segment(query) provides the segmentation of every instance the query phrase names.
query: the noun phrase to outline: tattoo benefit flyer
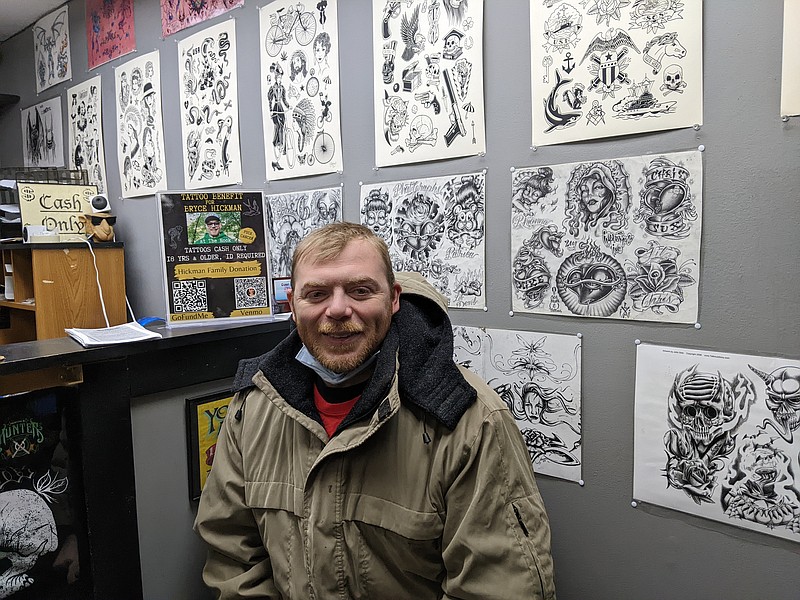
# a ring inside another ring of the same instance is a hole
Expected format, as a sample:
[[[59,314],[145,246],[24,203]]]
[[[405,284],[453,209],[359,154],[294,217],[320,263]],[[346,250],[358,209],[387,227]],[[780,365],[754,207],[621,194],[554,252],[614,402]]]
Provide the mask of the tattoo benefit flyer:
[[[271,315],[269,287],[268,257],[263,212],[263,196],[261,192],[234,191],[219,192],[198,191],[194,192],[169,192],[159,194],[161,228],[163,235],[162,254],[165,278],[166,320],[168,325],[194,324],[222,319],[254,319]]]

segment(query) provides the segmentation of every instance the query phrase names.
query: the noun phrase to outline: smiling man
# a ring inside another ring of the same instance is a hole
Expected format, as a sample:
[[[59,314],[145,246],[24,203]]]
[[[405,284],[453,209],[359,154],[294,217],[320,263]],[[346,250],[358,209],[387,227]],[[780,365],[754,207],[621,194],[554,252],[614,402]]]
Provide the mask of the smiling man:
[[[222,598],[309,599],[390,598],[394,600],[524,598],[555,599],[548,521],[521,433],[503,402],[484,382],[452,361],[453,339],[444,298],[417,274],[394,274],[386,245],[366,226],[336,222],[310,233],[298,246],[293,257],[290,305],[297,328],[270,353],[241,363],[234,384],[235,395],[219,438],[213,467],[201,497],[195,528],[210,547],[203,578]]]
[[[222,230],[221,225],[221,217],[215,213],[209,213],[205,218],[206,232],[202,237],[197,239],[193,244],[230,244],[235,243],[235,240],[226,235]]]

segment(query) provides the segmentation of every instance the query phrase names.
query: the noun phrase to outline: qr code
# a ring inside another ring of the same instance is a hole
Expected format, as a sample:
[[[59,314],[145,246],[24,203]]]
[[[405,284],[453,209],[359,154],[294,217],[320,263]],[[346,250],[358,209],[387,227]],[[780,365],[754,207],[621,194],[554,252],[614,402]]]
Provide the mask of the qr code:
[[[176,313],[185,312],[207,311],[208,306],[206,282],[202,280],[194,280],[192,281],[177,281],[173,282],[172,286],[173,306]]]
[[[269,306],[266,277],[248,277],[246,278],[234,278],[235,301],[237,309],[264,307]]]

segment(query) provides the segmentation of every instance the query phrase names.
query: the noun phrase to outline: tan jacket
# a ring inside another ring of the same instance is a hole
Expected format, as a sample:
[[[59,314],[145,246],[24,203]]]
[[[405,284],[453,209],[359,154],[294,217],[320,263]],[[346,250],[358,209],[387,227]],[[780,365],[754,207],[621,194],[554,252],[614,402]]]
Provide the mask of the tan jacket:
[[[232,402],[217,447],[213,468],[202,495],[195,527],[210,548],[203,575],[206,583],[220,592],[220,598],[425,600],[430,599],[555,599],[549,527],[528,454],[518,428],[503,401],[475,375],[452,364],[452,334],[441,297],[428,285],[415,278],[399,281],[405,290],[425,296],[405,297],[384,345],[372,380],[348,418],[329,439],[307,394],[313,378],[292,358],[300,344],[295,331],[273,351],[240,367],[238,382],[260,367]],[[417,340],[428,342],[438,337],[442,346],[425,353]],[[420,367],[416,372],[404,372],[403,360]],[[449,348],[449,366],[443,361]]]

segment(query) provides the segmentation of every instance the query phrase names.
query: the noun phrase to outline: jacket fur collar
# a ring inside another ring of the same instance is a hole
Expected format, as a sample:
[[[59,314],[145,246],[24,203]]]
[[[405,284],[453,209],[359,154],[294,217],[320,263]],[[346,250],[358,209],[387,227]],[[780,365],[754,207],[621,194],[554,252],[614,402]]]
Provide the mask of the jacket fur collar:
[[[415,405],[433,416],[452,431],[468,407],[476,400],[477,392],[466,381],[453,360],[453,335],[444,298],[417,273],[397,273],[397,280],[403,288],[400,300],[400,309],[393,317],[390,329],[380,349],[373,375],[359,400],[341,426],[344,427],[372,413],[387,394],[393,382],[398,363],[397,380],[401,401]],[[292,406],[316,420],[320,420],[313,401],[313,372],[294,359],[302,344],[297,332],[294,328],[287,337],[272,350],[261,356],[241,361],[233,385],[233,391],[237,392],[252,386],[252,378],[260,370],[285,400]]]

